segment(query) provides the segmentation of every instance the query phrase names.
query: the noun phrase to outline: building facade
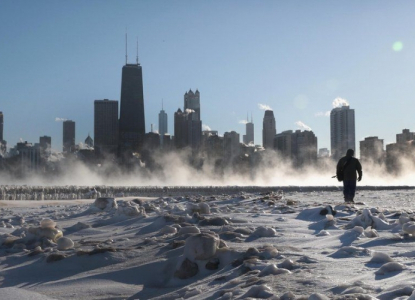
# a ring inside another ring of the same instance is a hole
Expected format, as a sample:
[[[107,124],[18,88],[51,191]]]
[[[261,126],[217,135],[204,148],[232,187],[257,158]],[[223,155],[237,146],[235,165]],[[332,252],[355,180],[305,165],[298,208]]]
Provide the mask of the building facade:
[[[162,105],[162,109],[159,114],[159,120],[158,118],[159,124],[158,124],[160,139],[160,145],[163,146],[164,140],[164,135],[168,133],[168,116],[166,112],[164,110]]]
[[[144,101],[143,88],[142,67],[138,62],[137,64],[126,64],[122,69],[121,96],[119,127],[119,137],[120,153],[131,153],[139,150],[143,146],[145,134],[145,122]]]
[[[415,132],[410,132],[409,129],[403,129],[401,134],[396,134],[396,142],[399,143],[405,143],[409,141],[415,140]]]
[[[190,88],[189,92],[184,93],[184,111],[185,113],[187,109],[193,110],[195,113],[195,119],[197,120],[201,120],[200,101],[200,93],[197,89],[194,93]]]
[[[4,140],[3,132],[3,128],[4,116],[2,112],[0,112],[0,142]]]
[[[266,149],[273,149],[274,147],[274,139],[276,135],[276,124],[274,115],[272,110],[266,110],[264,115],[263,122],[263,132],[262,130],[263,138],[263,147]]]
[[[71,153],[75,151],[75,122],[70,120],[67,120],[63,122],[63,152],[66,153]]]
[[[368,137],[366,138],[362,141],[360,141],[360,159],[363,161],[367,161],[375,163],[382,163],[384,160],[385,153],[384,148],[384,143],[383,139],[379,139],[376,135],[375,137]]]
[[[250,123],[247,119],[246,128],[246,133],[247,134],[243,135],[243,143],[247,145],[251,143],[254,144],[254,125],[251,117],[251,121]]]
[[[118,147],[119,130],[118,109],[118,101],[105,99],[103,100],[94,100],[94,149],[96,154],[100,155],[105,153],[110,154],[116,154]]]
[[[341,106],[333,109],[330,114],[330,122],[331,154],[333,159],[337,160],[346,155],[347,150],[350,149],[356,150],[355,143],[355,111],[348,106]]]

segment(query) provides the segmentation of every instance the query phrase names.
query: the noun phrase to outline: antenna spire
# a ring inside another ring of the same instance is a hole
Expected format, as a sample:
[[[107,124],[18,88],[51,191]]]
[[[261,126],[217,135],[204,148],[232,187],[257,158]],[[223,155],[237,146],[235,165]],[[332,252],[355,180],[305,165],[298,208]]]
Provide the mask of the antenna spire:
[[[126,28],[125,39],[125,63],[126,65],[128,60],[127,49],[127,30]]]
[[[136,51],[137,51],[136,56],[136,64],[138,65],[139,64],[138,55],[138,38],[137,36],[137,40]]]

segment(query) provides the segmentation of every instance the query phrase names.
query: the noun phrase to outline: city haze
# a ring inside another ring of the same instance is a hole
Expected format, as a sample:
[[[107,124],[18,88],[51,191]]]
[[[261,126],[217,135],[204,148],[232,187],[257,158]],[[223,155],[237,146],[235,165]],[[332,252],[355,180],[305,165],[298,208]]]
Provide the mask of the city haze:
[[[321,1],[317,2],[231,1],[224,2],[164,1],[72,1],[67,3],[50,1],[1,1],[0,6],[0,36],[3,43],[0,49],[0,109],[4,114],[4,138],[12,148],[19,140],[35,142],[43,135],[52,136],[52,149],[62,150],[62,123],[54,121],[66,119],[76,121],[76,143],[83,142],[89,134],[93,135],[93,101],[99,99],[120,100],[121,69],[125,62],[125,32],[128,31],[128,62],[134,63],[136,59],[136,38],[138,37],[139,62],[143,68],[144,98],[147,133],[153,123],[156,131],[163,98],[164,108],[169,117],[168,132],[173,135],[173,114],[183,103],[183,94],[191,88],[201,91],[202,122],[221,135],[226,131],[235,130],[242,136],[246,127],[238,122],[251,112],[255,125],[255,144],[261,144],[263,111],[258,106],[259,102],[272,107],[276,121],[277,132],[296,129],[296,122],[308,125],[318,138],[318,148],[330,148],[330,133],[328,111],[332,109],[332,101],[337,98],[346,99],[356,112],[356,144],[367,136],[379,136],[386,144],[395,142],[395,135],[404,128],[415,129],[413,117],[410,109],[414,92],[413,78],[415,39],[411,30],[415,24],[412,13],[415,8],[415,2],[401,1],[399,6],[387,1],[379,1],[375,3]]]

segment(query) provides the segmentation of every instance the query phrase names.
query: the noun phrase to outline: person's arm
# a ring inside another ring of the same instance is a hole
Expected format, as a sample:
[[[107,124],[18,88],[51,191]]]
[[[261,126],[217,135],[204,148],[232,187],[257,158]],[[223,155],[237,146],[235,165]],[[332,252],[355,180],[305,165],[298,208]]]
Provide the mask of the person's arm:
[[[358,179],[358,181],[361,181],[362,177],[362,167],[359,161],[360,160],[357,160],[356,169],[357,172],[359,176]]]

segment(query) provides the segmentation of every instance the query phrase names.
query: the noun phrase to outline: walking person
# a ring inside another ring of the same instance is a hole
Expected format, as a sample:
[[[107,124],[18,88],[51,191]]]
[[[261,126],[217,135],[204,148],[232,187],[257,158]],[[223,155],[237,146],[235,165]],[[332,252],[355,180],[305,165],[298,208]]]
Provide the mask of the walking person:
[[[343,181],[343,190],[344,198],[345,202],[350,203],[354,203],[354,199],[356,188],[356,180],[360,182],[362,178],[362,167],[358,159],[354,158],[354,149],[348,149],[345,157],[343,157],[338,161],[336,175],[339,181]]]

